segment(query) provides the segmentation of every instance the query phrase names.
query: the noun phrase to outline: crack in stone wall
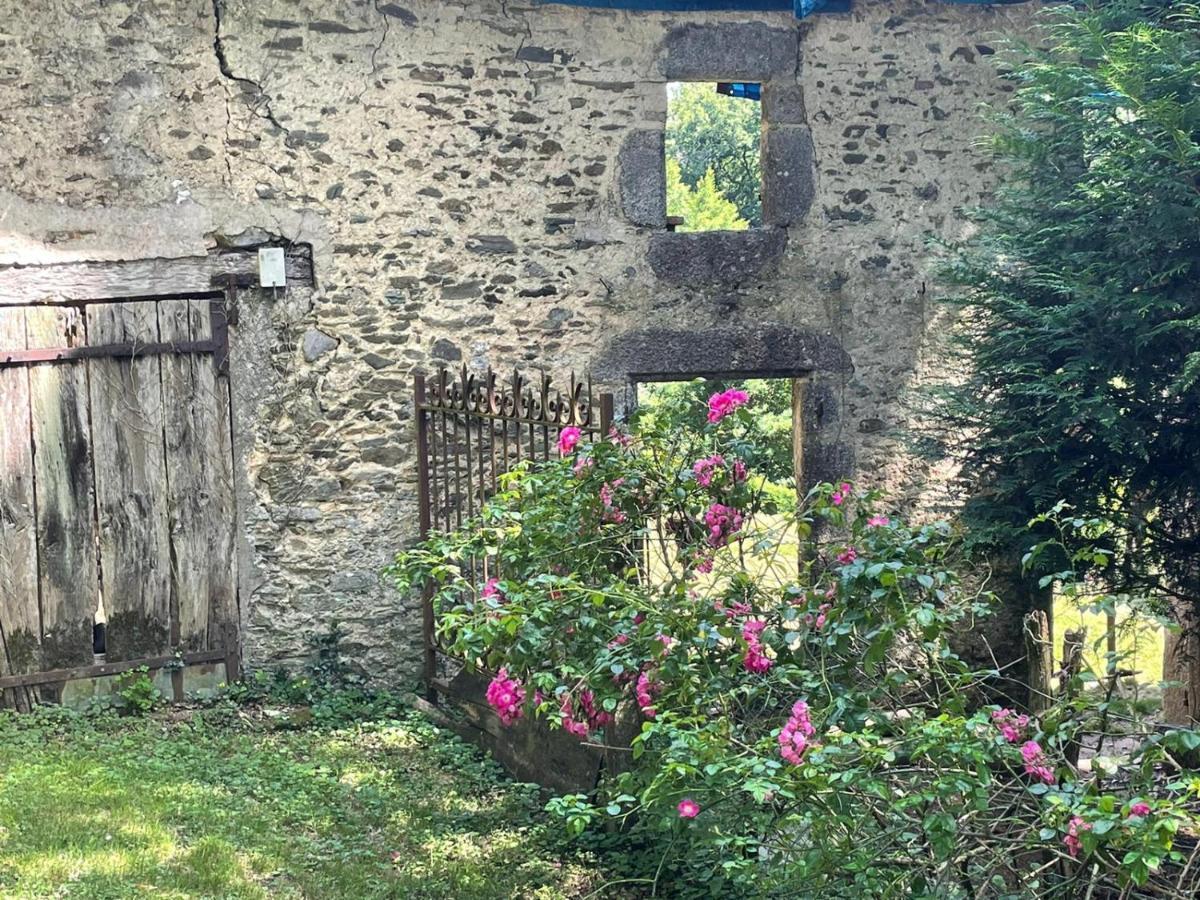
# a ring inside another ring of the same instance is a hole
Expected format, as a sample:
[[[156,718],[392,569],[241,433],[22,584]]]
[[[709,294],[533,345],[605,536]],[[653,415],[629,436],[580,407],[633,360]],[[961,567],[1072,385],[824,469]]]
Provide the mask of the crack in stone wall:
[[[254,115],[267,121],[286,135],[291,133],[276,117],[273,111],[270,98],[260,84],[254,80],[234,73],[228,61],[221,35],[222,9],[222,0],[212,0],[214,29],[213,46],[220,73],[226,79],[251,88],[256,97],[256,102],[248,105]]]

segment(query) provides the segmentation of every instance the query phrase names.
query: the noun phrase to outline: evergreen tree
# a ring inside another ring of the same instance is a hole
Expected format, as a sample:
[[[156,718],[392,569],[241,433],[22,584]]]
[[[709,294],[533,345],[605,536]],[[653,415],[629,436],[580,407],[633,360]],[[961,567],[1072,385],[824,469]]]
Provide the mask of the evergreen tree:
[[[681,181],[694,190],[712,171],[718,191],[736,206],[739,217],[754,225],[761,223],[761,165],[760,158],[761,104],[717,94],[713,83],[688,83],[679,85],[670,102],[666,133],[666,156],[679,164]]]
[[[681,178],[679,165],[675,160],[667,159],[667,203],[668,215],[681,217],[685,222],[677,229],[682,232],[696,232],[720,230],[746,230],[749,224],[739,216],[738,209],[718,188],[714,171],[710,168],[692,189]]]
[[[1030,51],[1011,76],[1016,88],[1013,110],[999,119],[993,147],[1006,175],[993,207],[977,212],[978,235],[955,250],[950,275],[965,290],[952,301],[961,309],[958,333],[962,380],[939,391],[934,409],[943,448],[965,447],[963,477],[971,496],[965,515],[992,547],[1014,553],[1031,542],[1026,523],[1062,498],[1079,514],[1103,516],[1115,524],[1110,549],[1119,562],[1105,571],[1118,587],[1159,593],[1190,618],[1200,599],[1200,12],[1191,3],[1118,1],[1051,12],[1047,50]]]

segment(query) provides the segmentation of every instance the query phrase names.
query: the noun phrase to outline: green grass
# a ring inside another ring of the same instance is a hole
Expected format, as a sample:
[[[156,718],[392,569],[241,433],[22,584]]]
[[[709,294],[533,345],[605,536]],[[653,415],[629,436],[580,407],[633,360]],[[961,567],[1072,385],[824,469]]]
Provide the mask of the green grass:
[[[544,819],[536,790],[504,781],[495,765],[416,714],[350,727],[311,726],[295,730],[275,730],[262,715],[227,705],[199,711],[180,711],[139,719],[79,715],[55,708],[24,716],[0,713],[0,896],[7,898],[339,898],[551,898],[583,896],[604,882],[593,861],[557,843],[558,827]]]

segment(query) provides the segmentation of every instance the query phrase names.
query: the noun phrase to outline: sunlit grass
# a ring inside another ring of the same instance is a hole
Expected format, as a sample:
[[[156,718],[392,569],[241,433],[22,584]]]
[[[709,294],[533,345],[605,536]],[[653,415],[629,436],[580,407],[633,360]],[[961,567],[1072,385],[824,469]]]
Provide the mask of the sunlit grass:
[[[584,895],[603,881],[594,868],[557,842],[558,830],[544,819],[535,790],[503,781],[493,764],[417,717],[344,728],[312,727],[296,731],[270,731],[263,720],[233,715],[228,709],[202,712],[185,721],[86,718],[56,710],[23,717],[0,713],[0,896],[7,898],[276,898],[554,898]]]

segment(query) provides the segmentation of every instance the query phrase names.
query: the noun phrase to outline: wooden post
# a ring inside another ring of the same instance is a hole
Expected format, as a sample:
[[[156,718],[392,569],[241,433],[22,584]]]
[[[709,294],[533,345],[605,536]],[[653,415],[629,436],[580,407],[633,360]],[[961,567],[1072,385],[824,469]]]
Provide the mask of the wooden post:
[[[34,507],[36,511],[41,621],[41,669],[56,669],[92,663],[92,636],[99,594],[98,543],[86,367],[80,363],[40,366],[29,371],[34,472]],[[28,344],[41,347],[76,347],[86,343],[82,314],[77,308],[43,306],[25,310]],[[59,702],[61,690],[53,685],[40,689],[45,702]]]
[[[599,397],[600,403],[600,433],[599,438],[602,440],[607,437],[614,421],[614,396],[610,393],[601,393]]]
[[[171,551],[168,504],[169,493],[164,456],[164,401],[159,357],[94,359],[72,365],[86,367],[90,402],[90,431],[96,511],[99,530],[100,583],[106,617],[106,657],[111,662],[166,655],[173,649],[172,632],[178,626],[172,614],[173,596],[171,576],[178,563]],[[154,300],[85,306],[87,333],[90,344],[159,340],[156,304]],[[179,402],[204,402],[190,393],[179,396]]]
[[[1053,659],[1048,617],[1044,611],[1036,610],[1024,616],[1023,629],[1025,649],[1028,668],[1029,709],[1032,714],[1039,715],[1052,705],[1053,699],[1052,681]]]
[[[1060,694],[1069,699],[1075,692],[1071,682],[1079,675],[1083,665],[1083,656],[1088,630],[1082,628],[1078,630],[1067,631],[1064,635],[1062,668],[1060,674]],[[1077,738],[1064,745],[1064,755],[1070,765],[1075,768],[1078,764],[1081,746]]]
[[[34,465],[30,418],[29,372],[22,368],[0,369],[0,533],[0,585],[5,585],[0,614],[0,675],[27,673],[36,669],[41,656],[38,569],[34,491]],[[6,352],[26,349],[25,313],[22,308],[0,309],[0,361]],[[34,704],[33,693],[28,687],[0,693],[0,708],[8,702],[25,712]]]

